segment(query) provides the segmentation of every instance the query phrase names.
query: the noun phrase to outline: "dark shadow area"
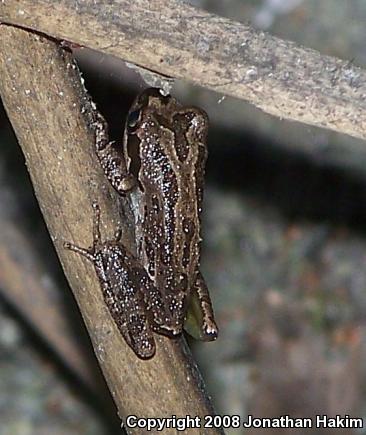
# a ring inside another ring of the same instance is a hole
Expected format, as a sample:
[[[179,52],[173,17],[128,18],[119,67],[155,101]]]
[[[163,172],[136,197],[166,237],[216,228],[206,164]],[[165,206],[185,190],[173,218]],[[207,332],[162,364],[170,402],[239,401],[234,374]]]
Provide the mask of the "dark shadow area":
[[[351,171],[319,163],[313,158],[304,153],[282,149],[274,144],[269,142],[267,138],[254,136],[247,133],[211,128],[209,136],[209,157],[207,165],[207,182],[225,189],[232,189],[257,198],[277,208],[287,217],[294,220],[303,219],[346,225],[363,232],[365,228],[366,216],[366,179],[359,176]]]

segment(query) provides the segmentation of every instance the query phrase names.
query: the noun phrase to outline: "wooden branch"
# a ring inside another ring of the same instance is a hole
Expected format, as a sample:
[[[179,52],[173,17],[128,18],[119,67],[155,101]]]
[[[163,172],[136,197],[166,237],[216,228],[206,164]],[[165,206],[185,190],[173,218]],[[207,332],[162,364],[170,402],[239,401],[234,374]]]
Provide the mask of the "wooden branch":
[[[212,90],[246,100],[268,113],[284,118],[327,128],[361,138],[366,138],[366,72],[348,62],[334,58],[280,39],[242,24],[204,12],[177,0],[116,0],[112,2],[101,0],[65,0],[57,2],[50,0],[6,0],[0,3],[0,21],[11,23],[40,31],[58,38],[64,39],[114,55],[128,61],[169,76],[184,79]]]
[[[93,112],[92,106],[80,81],[79,73],[70,55],[53,42],[35,34],[5,25],[0,25],[0,92],[9,117],[25,156],[27,165],[40,206],[66,275],[72,287],[92,340],[94,349],[122,419],[131,414],[141,417],[163,417],[212,414],[213,410],[205,393],[199,373],[183,340],[177,341],[157,336],[157,352],[154,358],[148,361],[139,360],[121,337],[103,301],[99,283],[92,265],[82,258],[63,248],[63,241],[70,241],[85,246],[92,242],[92,201],[96,200],[101,207],[103,237],[111,237],[117,225],[118,216],[116,196],[111,190],[96,160],[94,151]],[[138,428],[128,433],[146,433],[143,429]],[[205,433],[222,433],[218,430],[206,430]],[[176,433],[175,429],[168,429],[163,433]],[[191,433],[203,433],[198,430]]]

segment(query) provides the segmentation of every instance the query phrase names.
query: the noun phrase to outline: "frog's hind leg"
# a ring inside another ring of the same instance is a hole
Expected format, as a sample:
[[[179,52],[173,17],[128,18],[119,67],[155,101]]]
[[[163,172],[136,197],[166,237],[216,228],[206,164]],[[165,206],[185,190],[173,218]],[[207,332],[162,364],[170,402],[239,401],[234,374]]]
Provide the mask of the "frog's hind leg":
[[[146,314],[146,308],[144,300],[139,291],[133,288],[126,274],[126,280],[116,293],[107,281],[102,282],[102,287],[104,299],[109,311],[115,322],[120,332],[127,343],[139,358],[144,359],[150,359],[155,353],[155,342],[150,324]]]
[[[69,242],[64,242],[64,248],[68,249],[81,255],[87,258],[90,262],[95,262],[95,253],[99,244],[101,240],[100,227],[100,210],[99,205],[95,202],[93,202],[93,210],[94,214],[93,225],[93,243],[92,247],[87,249],[73,244]]]
[[[100,222],[100,208],[97,202],[93,202],[93,205],[92,203],[94,217],[93,218],[93,248],[94,252],[101,241]]]
[[[83,256],[89,260],[89,261],[94,262],[95,259],[94,254],[94,250],[92,249],[86,249],[73,244],[69,242],[65,242],[64,244],[64,248],[70,250],[79,254]]]
[[[213,308],[206,283],[200,271],[198,271],[196,281],[193,287],[188,310],[187,317],[184,328],[189,334],[198,339],[205,341],[211,341],[216,339],[218,335],[218,328],[214,318]]]

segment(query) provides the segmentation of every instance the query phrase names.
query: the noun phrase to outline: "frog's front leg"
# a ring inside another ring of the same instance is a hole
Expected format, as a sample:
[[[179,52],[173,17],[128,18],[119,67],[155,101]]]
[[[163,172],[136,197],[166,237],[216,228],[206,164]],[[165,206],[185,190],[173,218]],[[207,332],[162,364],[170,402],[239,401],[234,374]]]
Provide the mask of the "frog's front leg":
[[[187,313],[187,317],[184,328],[189,334],[198,339],[205,341],[212,341],[216,339],[218,335],[218,328],[214,318],[213,308],[209,293],[204,279],[200,271],[198,271],[196,281],[192,289]]]
[[[95,129],[95,140],[96,154],[99,160],[103,170],[108,179],[116,191],[122,195],[129,191],[137,184],[134,176],[128,173],[126,164],[123,152],[118,151],[115,143],[109,141],[108,132],[108,126],[102,115],[96,111],[95,116],[96,118],[94,123]]]

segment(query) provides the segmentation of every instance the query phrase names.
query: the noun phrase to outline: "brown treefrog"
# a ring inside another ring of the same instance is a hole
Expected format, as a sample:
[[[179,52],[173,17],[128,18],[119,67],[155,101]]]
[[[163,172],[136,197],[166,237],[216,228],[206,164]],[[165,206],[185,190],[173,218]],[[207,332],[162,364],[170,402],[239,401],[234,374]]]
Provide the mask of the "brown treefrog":
[[[117,192],[122,195],[128,195],[135,222],[136,254],[128,253],[118,240],[101,243],[98,229],[94,229],[94,245],[90,251],[68,244],[67,247],[89,258],[94,264],[103,289],[105,299],[111,313],[126,341],[140,358],[148,358],[154,354],[155,345],[151,330],[170,336],[178,336],[184,327],[193,335],[204,340],[215,340],[218,332],[207,287],[199,269],[200,253],[200,218],[202,204],[205,162],[207,157],[206,141],[208,122],[206,112],[194,107],[184,107],[170,96],[163,96],[158,89],[150,88],[139,95],[130,109],[125,126],[123,150],[119,151],[115,144],[109,141],[105,120],[99,114],[96,124],[96,153],[106,175]],[[185,324],[188,315],[190,322]]]

